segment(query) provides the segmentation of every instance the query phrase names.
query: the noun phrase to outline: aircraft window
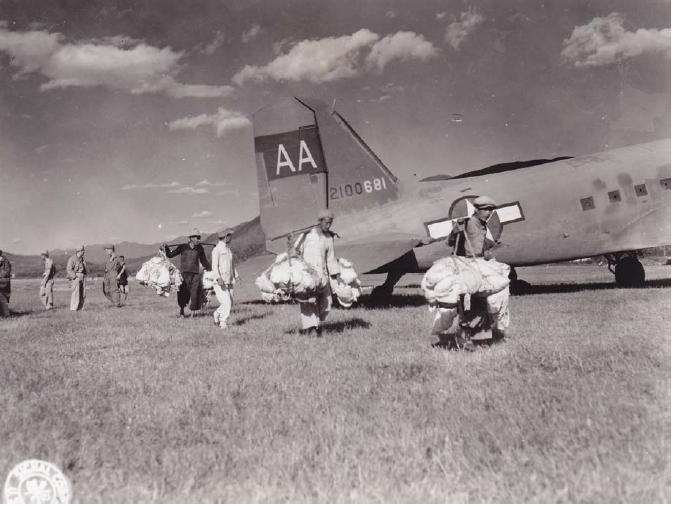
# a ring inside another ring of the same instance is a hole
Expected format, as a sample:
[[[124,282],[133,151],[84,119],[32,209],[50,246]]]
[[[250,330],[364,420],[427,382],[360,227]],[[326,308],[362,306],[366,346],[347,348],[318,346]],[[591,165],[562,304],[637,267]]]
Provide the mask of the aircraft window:
[[[646,187],[643,183],[639,185],[635,185],[634,188],[637,195],[638,196],[644,196],[648,195],[648,192]]]
[[[583,211],[591,210],[596,208],[595,207],[593,197],[589,197],[580,200],[582,207]]]
[[[671,179],[669,178],[664,178],[666,179],[661,179],[660,182],[662,188],[668,190],[670,190],[671,186]]]
[[[620,202],[621,200],[620,191],[618,190],[614,190],[616,191],[608,192],[609,200],[611,203],[614,202]]]

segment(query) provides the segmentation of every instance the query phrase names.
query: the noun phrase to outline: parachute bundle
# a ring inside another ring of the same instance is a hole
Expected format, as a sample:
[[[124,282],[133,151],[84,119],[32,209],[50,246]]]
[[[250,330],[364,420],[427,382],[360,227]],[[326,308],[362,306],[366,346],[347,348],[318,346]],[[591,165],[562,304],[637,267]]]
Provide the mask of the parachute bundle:
[[[136,279],[144,286],[148,286],[156,289],[157,295],[168,297],[172,290],[177,290],[182,283],[183,279],[179,270],[170,262],[161,250],[157,255],[144,263],[136,275]]]
[[[285,252],[277,256],[275,262],[256,279],[255,284],[261,291],[262,298],[267,302],[279,302],[293,299],[302,302],[315,301],[315,294],[319,288],[319,276],[315,269],[301,258],[289,258]]]
[[[436,261],[426,273],[421,283],[422,288],[426,299],[430,305],[456,305],[461,294],[475,294],[485,296],[499,292],[509,286],[509,273],[510,269],[508,265],[492,260],[488,261],[482,258],[473,259],[455,256],[449,256]]]
[[[340,274],[336,280],[330,279],[332,291],[335,294],[340,305],[346,308],[351,307],[353,303],[357,301],[361,294],[361,284],[353,267],[352,263],[345,259],[339,257],[338,261],[340,266]]]

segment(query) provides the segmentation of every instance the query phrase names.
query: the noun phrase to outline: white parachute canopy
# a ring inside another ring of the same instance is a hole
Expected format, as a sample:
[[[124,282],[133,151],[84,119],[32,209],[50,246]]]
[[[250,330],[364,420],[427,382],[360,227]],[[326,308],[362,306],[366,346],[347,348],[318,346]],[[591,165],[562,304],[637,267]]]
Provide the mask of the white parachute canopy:
[[[509,286],[509,278],[510,266],[493,260],[488,261],[482,258],[467,258],[455,256],[450,256],[435,261],[433,265],[426,273],[421,283],[425,298],[432,305],[454,305],[458,302],[460,295],[473,294],[485,296],[500,292]]]
[[[171,291],[177,290],[183,281],[180,271],[168,260],[163,251],[159,251],[158,254],[142,264],[141,268],[136,275],[136,279],[144,286],[148,286],[156,289],[158,295],[168,297]]]

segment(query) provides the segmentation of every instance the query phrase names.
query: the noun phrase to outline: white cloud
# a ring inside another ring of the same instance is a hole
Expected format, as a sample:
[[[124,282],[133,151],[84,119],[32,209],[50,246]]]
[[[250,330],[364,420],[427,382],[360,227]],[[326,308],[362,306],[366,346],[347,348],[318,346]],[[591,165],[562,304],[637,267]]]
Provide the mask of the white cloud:
[[[195,187],[203,186],[212,187],[221,187],[226,185],[227,183],[224,181],[215,182],[211,182],[207,179],[204,179],[195,185]]]
[[[424,36],[411,32],[404,32],[400,31],[393,35],[389,35],[380,40],[373,45],[370,53],[365,60],[369,65],[374,66],[381,70],[390,62],[397,59],[401,60],[418,59],[424,61],[437,55],[439,50],[433,46],[431,42],[425,40]]]
[[[136,185],[134,184],[126,185],[120,188],[122,190],[148,189],[167,188],[171,188],[183,186],[178,182],[174,181],[170,183],[155,184],[157,183],[148,183],[144,185]]]
[[[253,26],[247,31],[242,34],[242,41],[243,43],[247,43],[254,39],[255,38],[260,34],[262,30],[260,25],[258,24],[253,24]]]
[[[215,38],[210,44],[206,45],[204,49],[200,51],[202,54],[211,55],[220,47],[221,47],[224,42],[225,38],[223,31],[219,30],[216,34]]]
[[[194,218],[208,218],[213,216],[213,213],[209,211],[205,210],[200,212],[192,214],[193,219]]]
[[[570,37],[563,42],[562,56],[567,62],[572,63],[577,67],[599,66],[611,64],[624,59],[646,54],[665,52],[670,54],[671,40],[671,29],[639,29],[634,32],[627,31],[623,26],[623,17],[618,13],[612,13],[608,16],[603,18],[595,18],[587,24],[575,27]]]
[[[435,19],[439,21],[439,20],[443,20],[447,15],[448,13],[444,11],[436,14]]]
[[[49,147],[49,144],[44,144],[46,145],[42,145],[36,148],[35,149],[34,151],[39,154],[40,153],[44,152],[43,151]]]
[[[21,242],[22,240],[22,238],[20,237],[18,237],[11,240],[12,245],[13,244],[17,244]]]
[[[385,13],[385,17],[390,20],[395,19],[397,16],[396,12],[394,10],[390,10]]]
[[[0,50],[11,57],[10,64],[17,69],[15,79],[30,73],[40,73],[49,80],[41,85],[41,91],[70,87],[83,87],[100,86],[127,91],[131,93],[164,93],[175,98],[190,97],[229,97],[235,90],[230,86],[193,85],[180,83],[176,79],[184,52],[174,50],[169,46],[162,48],[151,46],[141,41],[120,35],[86,41],[66,42],[63,34],[37,30],[19,32],[7,30],[5,26],[0,26]]]
[[[185,226],[189,224],[190,223],[186,220],[181,220],[173,223],[174,225]]]
[[[393,98],[391,95],[383,95],[376,99],[372,99],[371,101],[380,103]]]
[[[406,86],[392,83],[387,83],[380,88],[380,91],[384,92],[384,93],[403,92],[406,90]]]
[[[217,137],[222,137],[227,133],[231,131],[251,126],[251,122],[246,116],[239,112],[229,110],[219,107],[217,113],[211,114],[204,114],[194,117],[191,116],[175,120],[167,124],[169,129],[174,131],[178,130],[195,129],[201,126],[210,125],[214,128]]]
[[[279,81],[305,81],[318,84],[354,77],[371,68],[383,69],[390,61],[397,60],[419,59],[425,60],[437,54],[438,50],[421,35],[410,32],[398,32],[383,38],[367,29],[362,29],[349,36],[331,37],[315,40],[304,40],[294,44],[287,53],[279,56],[263,67],[247,65],[234,76],[233,80],[238,86],[249,80],[261,82],[271,79]]]
[[[197,195],[208,194],[210,191],[206,188],[180,187],[182,188],[172,189],[174,190],[168,190],[167,193],[172,194],[186,194]]]
[[[462,13],[461,14],[461,20],[450,24],[447,28],[445,38],[448,43],[456,50],[458,50],[460,46],[467,37],[478,25],[484,21],[484,17],[471,9]]]

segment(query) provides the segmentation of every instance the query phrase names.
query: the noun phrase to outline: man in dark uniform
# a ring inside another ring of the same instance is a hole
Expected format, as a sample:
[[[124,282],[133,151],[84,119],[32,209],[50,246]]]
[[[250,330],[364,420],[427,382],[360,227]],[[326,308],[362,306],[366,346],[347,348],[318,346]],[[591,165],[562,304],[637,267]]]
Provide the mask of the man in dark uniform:
[[[11,265],[8,259],[3,256],[2,250],[0,250],[0,317],[9,317],[10,315],[9,304],[11,292]]]
[[[197,310],[201,308],[200,291],[200,275],[199,262],[207,270],[211,270],[210,263],[207,258],[204,250],[200,243],[201,233],[195,227],[190,234],[188,244],[181,244],[171,251],[166,243],[162,247],[167,257],[170,258],[180,255],[180,270],[183,278],[183,282],[178,291],[177,298],[180,309],[179,317],[187,317],[184,312],[185,306],[189,303],[192,317],[194,317]]]
[[[120,255],[119,257],[122,268],[118,276],[118,284],[120,293],[120,297],[122,293],[123,295],[124,303],[129,292],[128,287],[128,273],[126,268],[125,259],[124,255]]]
[[[109,256],[108,261],[107,259],[103,283],[103,291],[105,296],[117,307],[121,307],[120,294],[118,283],[119,278],[122,267],[120,259],[116,256],[114,244],[107,244],[103,246]]]

